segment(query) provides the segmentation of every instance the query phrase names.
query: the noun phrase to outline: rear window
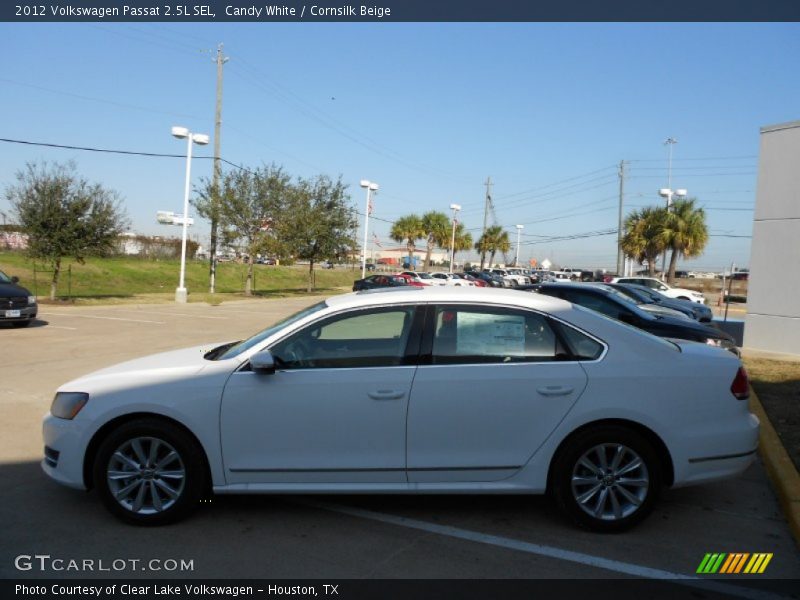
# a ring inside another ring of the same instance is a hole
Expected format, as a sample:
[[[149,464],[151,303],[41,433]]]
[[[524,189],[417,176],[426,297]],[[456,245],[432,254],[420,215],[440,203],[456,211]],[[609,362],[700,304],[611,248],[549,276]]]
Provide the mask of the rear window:
[[[618,326],[624,327],[629,331],[655,342],[667,346],[676,351],[680,352],[680,347],[676,344],[666,339],[657,336],[632,325],[579,305],[573,304],[573,308],[578,311],[586,312],[596,317],[608,320]]]

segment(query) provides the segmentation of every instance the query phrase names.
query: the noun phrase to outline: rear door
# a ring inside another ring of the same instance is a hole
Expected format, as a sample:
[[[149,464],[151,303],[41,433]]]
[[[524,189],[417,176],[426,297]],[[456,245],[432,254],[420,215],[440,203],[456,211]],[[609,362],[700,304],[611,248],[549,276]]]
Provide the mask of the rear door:
[[[564,417],[585,389],[587,378],[579,363],[565,359],[566,351],[546,316],[539,313],[512,308],[461,304],[431,306],[428,313],[421,360],[413,383],[408,416],[408,482],[492,481],[507,478],[524,465]]]

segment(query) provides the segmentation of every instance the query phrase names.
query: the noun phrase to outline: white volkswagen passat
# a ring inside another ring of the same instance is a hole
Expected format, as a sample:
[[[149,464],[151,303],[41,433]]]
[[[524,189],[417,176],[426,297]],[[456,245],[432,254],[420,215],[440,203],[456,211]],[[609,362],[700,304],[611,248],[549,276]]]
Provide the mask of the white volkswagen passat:
[[[157,524],[178,520],[210,493],[552,493],[561,509],[580,525],[602,531],[620,530],[639,521],[650,511],[661,488],[707,482],[741,473],[755,458],[759,423],[748,411],[748,380],[738,358],[725,350],[693,342],[668,341],[555,298],[500,289],[440,287],[357,293],[334,297],[304,310],[243,341],[189,348],[138,359],[79,378],[59,388],[44,424],[44,471],[58,482],[79,489],[96,488],[106,506],[117,516],[134,523]]]

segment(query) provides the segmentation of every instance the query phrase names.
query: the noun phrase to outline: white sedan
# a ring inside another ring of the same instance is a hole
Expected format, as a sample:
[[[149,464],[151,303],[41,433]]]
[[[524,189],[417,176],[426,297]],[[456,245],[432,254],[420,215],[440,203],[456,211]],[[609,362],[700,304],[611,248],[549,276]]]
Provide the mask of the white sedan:
[[[475,287],[475,284],[471,281],[461,278],[459,275],[447,272],[435,272],[431,273],[431,277],[446,282],[444,284],[459,287]]]
[[[661,488],[701,483],[738,475],[755,459],[759,422],[748,410],[748,379],[738,359],[725,350],[693,342],[667,341],[553,297],[491,288],[445,287],[349,293],[314,305],[244,340],[162,353],[95,372],[59,387],[44,423],[44,471],[56,481],[77,489],[95,488],[109,510],[129,523],[158,524],[177,521],[211,493],[551,493],[564,513],[581,526],[603,531],[623,530],[647,516]]]
[[[701,304],[705,304],[706,300],[703,293],[683,288],[671,287],[666,284],[657,278],[645,277],[616,277],[611,280],[611,283],[631,284],[635,284],[644,286],[659,292],[668,298],[686,300]]]

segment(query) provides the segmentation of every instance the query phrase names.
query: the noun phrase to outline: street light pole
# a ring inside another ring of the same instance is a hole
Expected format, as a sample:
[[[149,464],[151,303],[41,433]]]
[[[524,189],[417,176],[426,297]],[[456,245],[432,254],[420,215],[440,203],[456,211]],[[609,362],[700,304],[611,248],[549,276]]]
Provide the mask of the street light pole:
[[[453,273],[454,262],[455,246],[455,235],[456,227],[457,219],[456,221],[457,214],[461,209],[461,205],[457,204],[451,204],[450,207],[453,211],[452,225],[451,244],[451,252],[449,264],[449,273]]]
[[[520,243],[521,232],[525,225],[517,224],[516,226],[518,234],[517,235],[517,245],[515,259],[515,266],[518,267],[519,265]]]
[[[185,275],[186,253],[188,220],[189,204],[192,144],[205,145],[209,143],[209,139],[208,135],[202,134],[193,134],[183,127],[172,127],[172,135],[179,139],[187,138],[187,154],[183,211],[180,276],[179,284],[175,294],[175,301],[179,303],[186,303],[188,298],[188,293],[185,286]]]
[[[364,225],[364,241],[362,249],[362,261],[361,278],[364,279],[366,275],[366,261],[368,237],[368,225],[371,203],[371,194],[379,189],[378,184],[365,179],[360,181],[360,187],[365,188],[367,192],[366,197]]]

